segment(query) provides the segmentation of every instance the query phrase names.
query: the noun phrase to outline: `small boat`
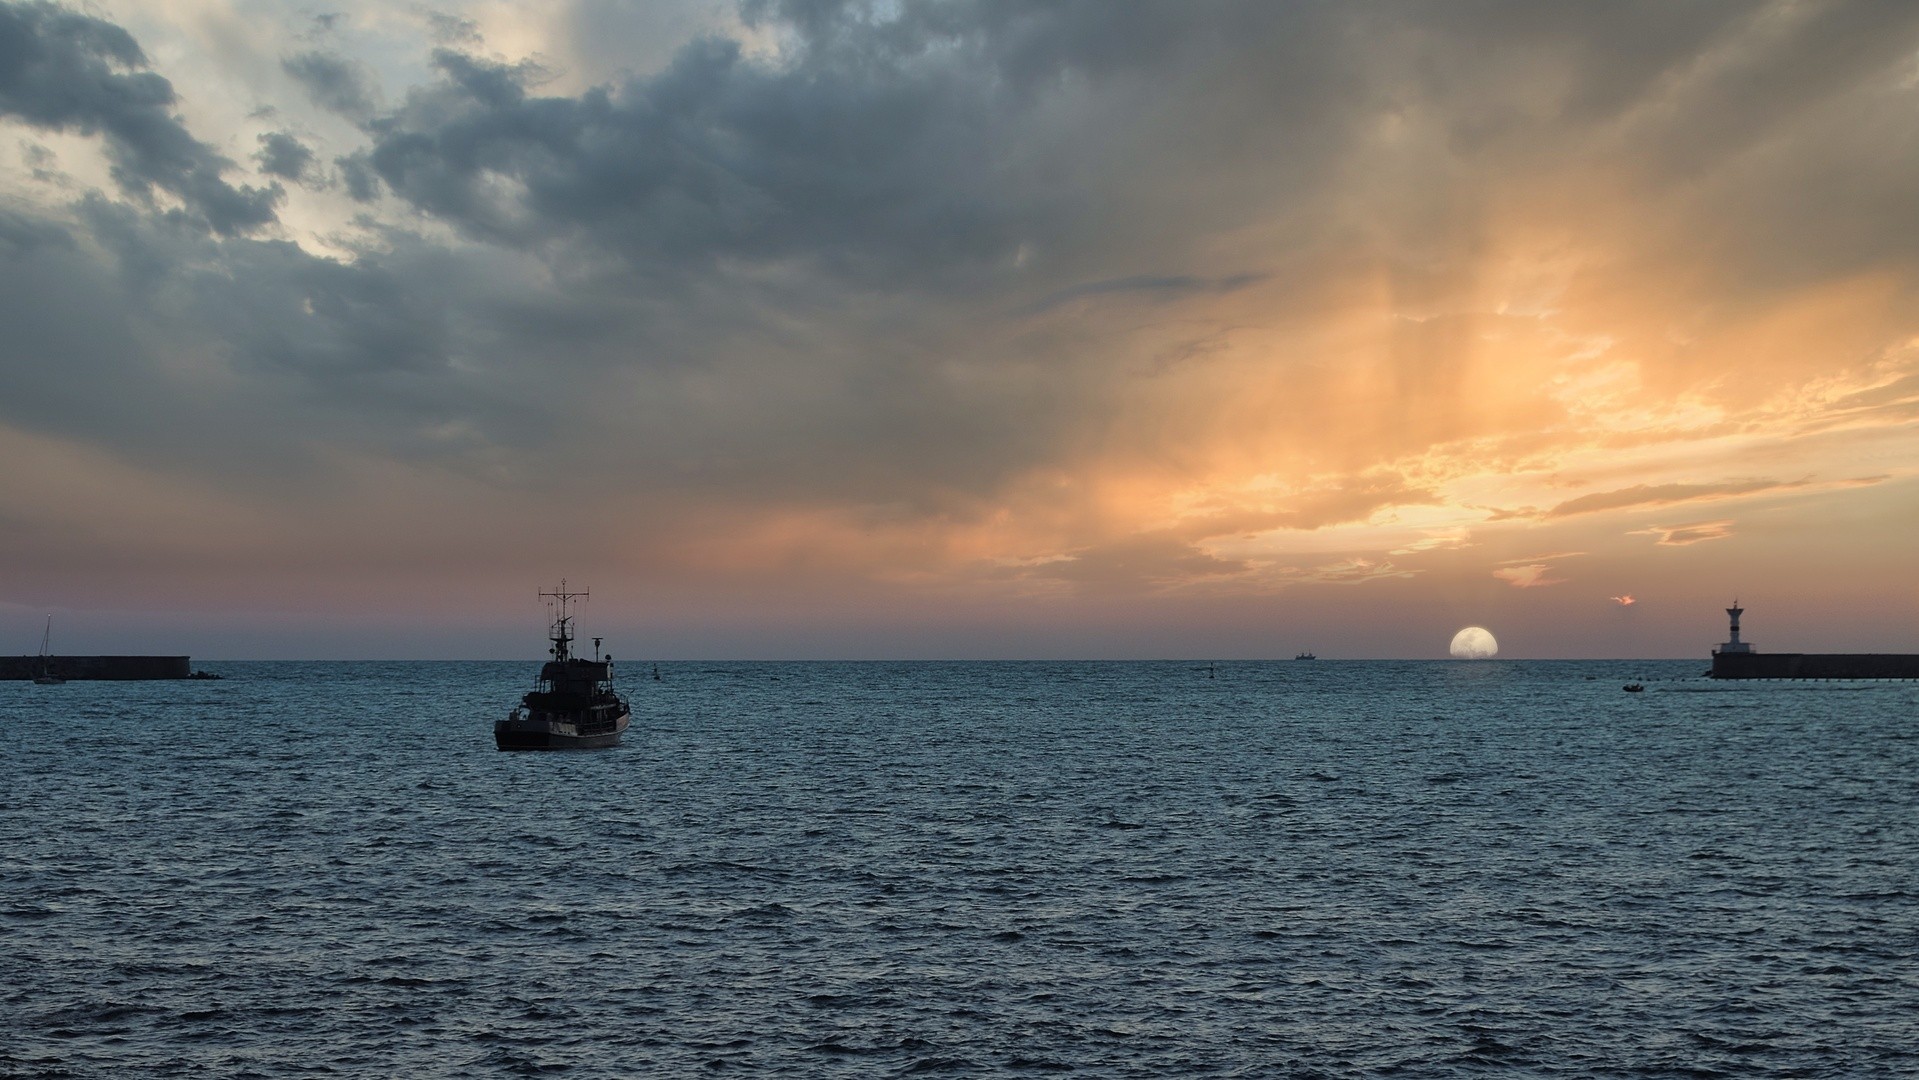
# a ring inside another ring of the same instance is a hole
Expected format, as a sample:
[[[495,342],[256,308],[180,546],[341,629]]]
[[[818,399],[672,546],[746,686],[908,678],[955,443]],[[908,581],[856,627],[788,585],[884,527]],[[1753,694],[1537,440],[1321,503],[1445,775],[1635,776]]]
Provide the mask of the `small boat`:
[[[1631,683],[1626,685],[1622,688],[1625,692],[1634,693],[1643,692],[1645,688],[1641,683]]]
[[[40,651],[32,682],[39,685],[62,685],[67,681],[55,672],[52,663],[52,657],[49,652],[50,642],[51,614],[47,619]]]
[[[1304,661],[1317,660],[1316,655],[1309,651],[1299,653],[1295,656],[1294,660]]]
[[[557,591],[540,593],[541,598],[555,601],[555,617],[549,632],[551,658],[541,668],[536,689],[524,695],[521,704],[493,726],[498,750],[591,749],[617,746],[630,721],[628,705],[612,688],[612,657],[599,655],[600,638],[595,638],[593,660],[572,656],[573,625],[570,604],[587,596],[587,592],[569,592],[564,579]]]

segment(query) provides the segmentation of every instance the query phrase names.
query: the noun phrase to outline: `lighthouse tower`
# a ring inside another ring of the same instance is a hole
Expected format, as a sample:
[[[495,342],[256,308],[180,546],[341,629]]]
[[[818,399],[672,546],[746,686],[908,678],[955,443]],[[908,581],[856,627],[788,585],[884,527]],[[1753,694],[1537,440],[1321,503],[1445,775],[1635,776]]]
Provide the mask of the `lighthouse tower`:
[[[1735,599],[1734,605],[1726,610],[1730,620],[1730,639],[1719,647],[1718,653],[1749,653],[1753,651],[1751,644],[1740,641],[1740,618],[1744,610]]]

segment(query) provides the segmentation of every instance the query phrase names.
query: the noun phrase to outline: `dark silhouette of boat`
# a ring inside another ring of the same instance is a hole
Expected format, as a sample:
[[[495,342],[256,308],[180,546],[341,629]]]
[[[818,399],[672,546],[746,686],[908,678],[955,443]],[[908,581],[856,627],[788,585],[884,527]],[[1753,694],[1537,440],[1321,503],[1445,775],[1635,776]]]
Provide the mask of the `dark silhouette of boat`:
[[[1631,683],[1623,686],[1623,691],[1634,693],[1643,692],[1645,688],[1641,683]]]
[[[630,721],[628,705],[612,688],[612,656],[599,656],[600,638],[595,638],[593,660],[572,656],[573,629],[570,603],[589,594],[568,591],[564,579],[558,590],[539,594],[555,601],[555,617],[550,629],[550,659],[541,667],[537,688],[524,696],[520,705],[493,726],[498,750],[592,749],[617,746]]]
[[[1316,660],[1316,656],[1313,652],[1308,651],[1297,654],[1294,659],[1304,661]]]

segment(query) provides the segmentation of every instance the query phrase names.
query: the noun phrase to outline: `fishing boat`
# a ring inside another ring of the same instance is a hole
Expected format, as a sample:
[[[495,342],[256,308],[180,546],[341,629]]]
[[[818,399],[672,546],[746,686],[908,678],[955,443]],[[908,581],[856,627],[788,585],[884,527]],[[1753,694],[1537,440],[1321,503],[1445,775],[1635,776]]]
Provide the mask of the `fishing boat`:
[[[33,682],[39,685],[62,685],[67,681],[55,672],[52,662],[50,646],[51,614],[47,619],[38,661],[34,671]]]
[[[1304,651],[1297,654],[1294,659],[1298,661],[1305,661],[1316,660],[1316,655],[1309,651]]]
[[[592,749],[617,746],[630,721],[628,705],[612,688],[612,656],[600,656],[600,638],[594,638],[594,657],[590,660],[572,655],[573,631],[572,603],[586,599],[587,591],[571,592],[563,579],[559,589],[538,594],[554,603],[555,616],[549,630],[550,658],[541,668],[535,690],[525,694],[520,705],[493,726],[498,750]]]

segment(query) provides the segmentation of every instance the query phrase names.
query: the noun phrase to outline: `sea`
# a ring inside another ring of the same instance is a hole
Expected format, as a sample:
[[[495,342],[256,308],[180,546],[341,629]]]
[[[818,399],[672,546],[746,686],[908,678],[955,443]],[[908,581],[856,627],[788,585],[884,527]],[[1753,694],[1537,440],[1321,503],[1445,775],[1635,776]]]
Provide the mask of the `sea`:
[[[1919,1077],[1919,683],[1713,683],[1702,661],[1318,662],[667,663],[621,666],[635,721],[617,750],[501,754],[489,730],[531,685],[531,662],[205,663],[222,681],[0,683],[0,1077],[910,1076],[1271,1077]]]

